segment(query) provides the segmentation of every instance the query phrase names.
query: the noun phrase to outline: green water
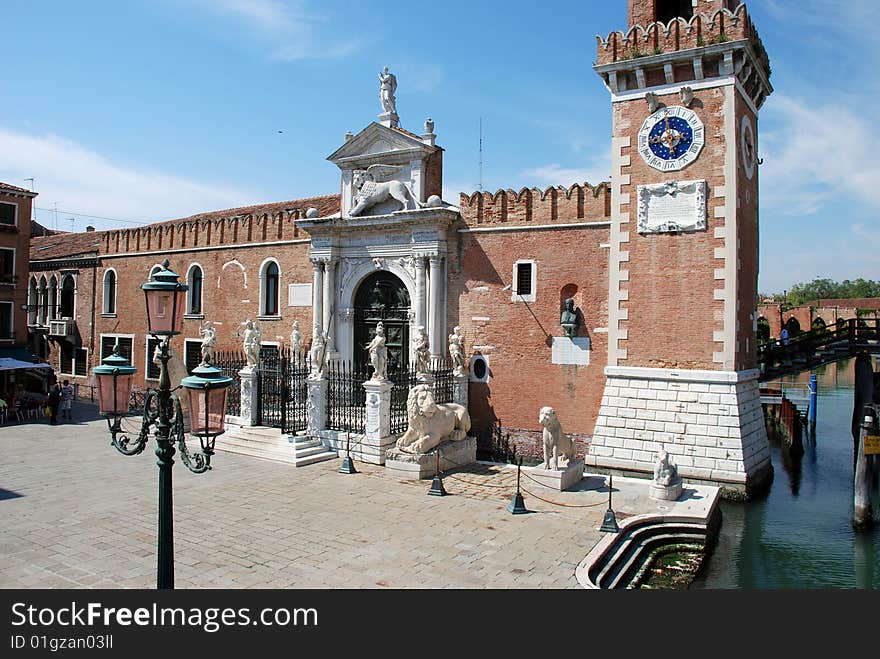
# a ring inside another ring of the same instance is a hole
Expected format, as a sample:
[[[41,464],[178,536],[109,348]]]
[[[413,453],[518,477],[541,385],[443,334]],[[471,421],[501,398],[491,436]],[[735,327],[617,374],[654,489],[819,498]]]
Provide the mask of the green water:
[[[819,385],[818,417],[815,441],[805,440],[803,458],[793,461],[779,444],[771,442],[771,453],[775,475],[773,483],[765,498],[746,504],[722,503],[723,522],[717,546],[692,588],[777,589],[880,588],[880,519],[872,532],[855,532],[851,525],[853,509],[853,443],[851,432],[854,361],[817,370]],[[780,382],[786,390],[801,394],[809,379],[809,373]],[[880,513],[880,494],[875,489],[873,501],[876,519]]]

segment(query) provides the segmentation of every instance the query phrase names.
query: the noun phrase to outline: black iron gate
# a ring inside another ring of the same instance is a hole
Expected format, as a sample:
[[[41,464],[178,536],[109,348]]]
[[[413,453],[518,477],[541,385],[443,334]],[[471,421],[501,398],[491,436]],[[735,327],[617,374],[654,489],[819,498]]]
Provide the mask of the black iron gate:
[[[280,428],[284,433],[293,433],[307,429],[307,388],[306,379],[309,373],[309,359],[305,353],[292,354],[289,348],[261,350],[258,374],[258,425]]]
[[[213,365],[223,370],[223,374],[233,379],[233,383],[228,389],[226,408],[226,414],[235,417],[241,416],[240,400],[241,390],[241,379],[239,373],[247,364],[245,356],[242,351],[216,351]]]

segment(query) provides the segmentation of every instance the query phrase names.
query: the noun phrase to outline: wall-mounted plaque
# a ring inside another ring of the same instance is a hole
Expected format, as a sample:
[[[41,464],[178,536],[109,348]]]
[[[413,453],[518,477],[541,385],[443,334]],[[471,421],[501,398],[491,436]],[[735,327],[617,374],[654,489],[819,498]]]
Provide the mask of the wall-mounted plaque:
[[[670,181],[662,184],[638,186],[638,230],[639,234],[656,233],[678,233],[705,230],[707,226],[706,180],[696,181]]]

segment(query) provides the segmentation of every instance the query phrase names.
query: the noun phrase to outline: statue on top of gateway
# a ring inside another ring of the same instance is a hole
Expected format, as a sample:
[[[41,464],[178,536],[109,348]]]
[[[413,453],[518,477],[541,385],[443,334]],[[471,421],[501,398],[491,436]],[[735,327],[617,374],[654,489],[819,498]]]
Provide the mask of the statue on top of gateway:
[[[396,114],[396,101],[395,94],[397,87],[397,83],[396,76],[390,72],[386,65],[383,70],[379,75],[380,85],[379,98],[384,113],[391,115]]]

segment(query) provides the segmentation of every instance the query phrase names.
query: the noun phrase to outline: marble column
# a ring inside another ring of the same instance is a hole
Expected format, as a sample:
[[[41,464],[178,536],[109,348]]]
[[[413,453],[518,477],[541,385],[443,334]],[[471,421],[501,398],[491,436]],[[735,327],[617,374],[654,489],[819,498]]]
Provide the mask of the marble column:
[[[313,331],[323,331],[323,264],[319,261],[312,261],[314,272],[313,295]]]
[[[421,256],[416,256],[415,259],[416,298],[415,303],[415,322],[416,326],[421,325],[427,329],[428,325],[426,315],[426,299],[427,287],[425,267],[425,259]]]
[[[337,323],[333,321],[333,316],[335,309],[336,284],[335,280],[336,260],[330,260],[325,262],[325,269],[326,269],[323,294],[323,327],[327,335],[327,352],[332,353],[336,351],[335,343],[336,327]]]
[[[440,273],[440,256],[434,255],[429,257],[429,271],[430,275],[429,290],[429,313],[430,315],[428,333],[429,331],[430,348],[432,357],[443,357],[439,350],[442,345],[442,327],[441,327],[443,315],[441,307],[441,295],[442,277]]]

